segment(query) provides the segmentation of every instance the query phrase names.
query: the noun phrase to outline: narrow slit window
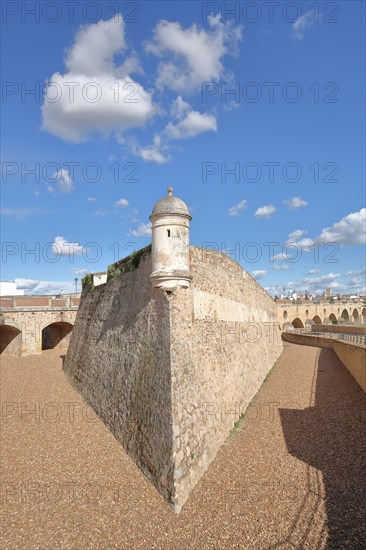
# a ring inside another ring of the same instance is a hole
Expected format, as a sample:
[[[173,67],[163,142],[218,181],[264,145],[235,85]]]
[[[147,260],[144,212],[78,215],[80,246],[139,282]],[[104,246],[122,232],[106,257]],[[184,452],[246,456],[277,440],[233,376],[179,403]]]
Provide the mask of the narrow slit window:
[[[168,237],[170,237],[170,229],[167,230]]]

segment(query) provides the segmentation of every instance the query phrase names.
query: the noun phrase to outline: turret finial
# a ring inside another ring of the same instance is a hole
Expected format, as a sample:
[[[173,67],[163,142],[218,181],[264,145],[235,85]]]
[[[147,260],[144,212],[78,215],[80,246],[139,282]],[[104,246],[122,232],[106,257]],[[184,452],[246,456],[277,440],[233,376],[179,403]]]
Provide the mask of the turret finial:
[[[173,193],[173,188],[172,187],[168,187],[167,190],[169,195],[172,195]]]

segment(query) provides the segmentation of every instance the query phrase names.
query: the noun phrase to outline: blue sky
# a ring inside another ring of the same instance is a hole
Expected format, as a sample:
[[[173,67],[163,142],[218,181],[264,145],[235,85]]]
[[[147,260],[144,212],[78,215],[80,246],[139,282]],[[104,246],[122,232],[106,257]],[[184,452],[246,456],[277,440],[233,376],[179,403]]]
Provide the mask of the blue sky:
[[[158,2],[75,3],[73,12],[62,2],[57,12],[51,2],[2,2],[2,135],[3,139],[1,203],[2,211],[2,279],[15,281],[30,294],[74,291],[74,279],[90,271],[105,271],[108,264],[151,242],[149,219],[154,203],[165,194],[168,185],[189,205],[192,215],[191,244],[227,251],[272,294],[290,290],[319,292],[330,286],[334,292],[365,292],[364,252],[365,206],[364,175],[365,152],[364,83],[365,6],[363,2],[283,2],[269,11],[268,3],[258,2],[256,12],[252,3]],[[235,5],[241,9],[234,14],[228,12]]]

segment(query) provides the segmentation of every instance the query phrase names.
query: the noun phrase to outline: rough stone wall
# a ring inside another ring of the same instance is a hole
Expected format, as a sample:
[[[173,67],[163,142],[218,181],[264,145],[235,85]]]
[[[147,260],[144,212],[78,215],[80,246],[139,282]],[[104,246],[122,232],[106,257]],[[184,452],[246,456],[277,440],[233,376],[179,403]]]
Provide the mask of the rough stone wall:
[[[190,246],[190,266],[193,279],[190,289],[177,289],[174,293],[152,288],[149,278],[151,271],[151,252],[144,250],[138,266],[121,273],[117,269],[132,262],[118,263],[108,271],[115,277],[102,286],[84,289],[64,368],[77,388],[121,443],[136,463],[178,512],[228,436],[234,424],[247,407],[283,349],[275,303],[255,281],[234,261],[222,254]]]
[[[172,416],[174,441],[175,483],[176,492],[174,496],[175,510],[179,511],[197,482],[206,470],[232,429],[234,424],[244,412],[283,349],[275,302],[266,293],[259,284],[236,263],[225,255],[195,247],[190,247],[190,263],[193,279],[189,289],[179,289],[171,296],[171,328]]]
[[[108,427],[140,468],[151,480],[168,501],[172,502],[173,486],[171,401],[169,302],[167,296],[158,289],[153,289],[149,277],[151,270],[151,257],[149,253],[144,253],[137,268],[117,276],[105,284],[84,290],[64,367],[76,387]]]

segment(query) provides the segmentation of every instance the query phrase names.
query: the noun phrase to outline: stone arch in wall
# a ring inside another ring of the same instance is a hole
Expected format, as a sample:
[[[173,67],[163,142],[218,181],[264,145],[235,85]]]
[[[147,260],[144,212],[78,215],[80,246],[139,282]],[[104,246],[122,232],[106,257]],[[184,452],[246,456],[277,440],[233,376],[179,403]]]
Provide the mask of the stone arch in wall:
[[[323,312],[323,317],[326,317],[326,310],[324,307]]]
[[[288,317],[288,314],[286,310],[283,312],[283,318],[285,321]]]
[[[305,313],[306,317],[307,320],[309,317],[309,310],[307,309]]]
[[[322,322],[319,316],[317,315],[316,314],[313,318],[314,323],[318,324],[322,324]]]
[[[13,326],[3,323],[0,326],[0,354],[9,355],[21,356],[22,333],[19,329]]]
[[[298,318],[296,318],[292,321],[292,325],[296,328],[304,328],[303,322]]]
[[[349,314],[347,310],[348,309],[344,309],[342,312],[341,316],[344,320],[345,321],[349,321]]]
[[[337,324],[337,319],[334,313],[331,313],[329,316],[329,318],[332,323],[333,324]]]
[[[354,323],[359,323],[360,321],[359,317],[359,313],[357,309],[356,308],[354,309],[352,314]]]
[[[42,330],[42,350],[51,349],[58,347],[63,349],[67,349],[69,342],[70,334],[74,326],[70,323],[60,321],[62,322],[55,322],[48,325]]]

